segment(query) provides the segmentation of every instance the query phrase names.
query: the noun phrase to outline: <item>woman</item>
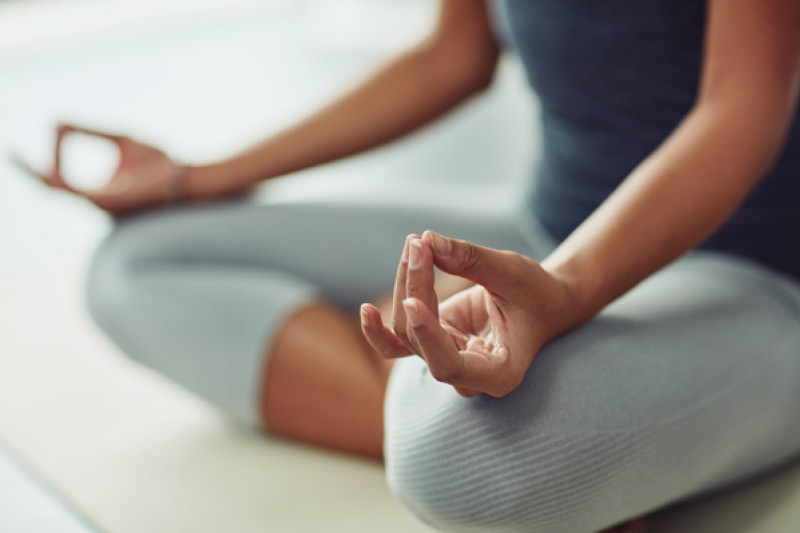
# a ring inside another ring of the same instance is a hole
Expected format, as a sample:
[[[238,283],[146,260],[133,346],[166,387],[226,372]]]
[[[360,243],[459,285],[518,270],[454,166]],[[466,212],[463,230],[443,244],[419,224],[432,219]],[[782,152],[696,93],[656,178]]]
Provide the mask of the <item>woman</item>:
[[[423,520],[446,530],[571,532],[597,530],[677,501],[716,491],[780,464],[800,450],[800,258],[800,124],[795,116],[800,59],[800,3],[790,0],[605,1],[506,0],[498,6],[542,104],[542,155],[527,207],[513,220],[482,213],[299,205],[257,206],[226,204],[165,210],[124,220],[99,250],[89,278],[89,305],[100,326],[126,351],[239,417],[284,435],[334,448],[384,458],[395,494]],[[500,50],[483,0],[444,0],[433,35],[347,95],[304,121],[231,159],[203,167],[180,167],[160,151],[129,139],[97,132],[120,145],[121,167],[107,186],[96,191],[74,190],[60,177],[58,161],[44,182],[83,196],[114,214],[180,201],[194,202],[239,194],[257,182],[373,148],[429,123],[490,84]],[[360,326],[352,311],[390,285],[398,253],[394,294],[384,314],[370,303],[361,307]],[[434,266],[452,275],[443,282],[434,280]],[[59,141],[77,127],[60,127]]]

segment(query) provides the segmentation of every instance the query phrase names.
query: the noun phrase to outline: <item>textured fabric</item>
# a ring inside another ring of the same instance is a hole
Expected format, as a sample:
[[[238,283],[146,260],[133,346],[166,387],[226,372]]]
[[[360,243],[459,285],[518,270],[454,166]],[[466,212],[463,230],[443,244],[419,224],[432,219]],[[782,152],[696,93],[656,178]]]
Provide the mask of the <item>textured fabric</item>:
[[[590,323],[544,348],[519,389],[503,399],[459,397],[450,387],[432,380],[420,358],[401,359],[392,373],[386,403],[386,457],[389,482],[396,495],[423,520],[442,529],[472,531],[579,532],[593,530],[758,473],[800,451],[800,428],[795,422],[800,403],[800,284],[752,263],[726,256],[699,252],[681,260],[648,279]],[[300,204],[265,206],[231,203],[152,213],[121,223],[98,251],[88,281],[89,306],[98,323],[128,355],[162,373],[247,423],[256,424],[258,388],[268,344],[288,314],[315,298],[324,298],[346,311],[390,288],[404,235],[428,229],[541,259],[554,244],[528,217],[426,209]]]
[[[354,312],[359,304],[391,289],[400,252],[406,234],[431,229],[491,246],[540,255],[553,244],[541,232],[537,234],[534,222],[521,218],[454,210],[319,204],[295,204],[260,206],[237,202],[148,213],[122,222],[97,251],[88,280],[88,304],[93,317],[124,353],[153,368],[248,424],[258,424],[257,400],[264,359],[273,336],[290,313],[320,297],[346,310]]]
[[[757,265],[725,255],[693,253],[651,277],[588,324],[543,349],[519,389],[503,399],[459,397],[451,388],[432,379],[420,358],[399,360],[392,374],[386,401],[386,457],[389,482],[396,495],[423,520],[441,529],[472,531],[578,532],[596,530],[616,522],[757,474],[800,451],[800,427],[795,423],[800,401],[800,284]],[[88,281],[89,307],[100,325],[128,355],[162,373],[247,423],[257,424],[258,383],[270,340],[290,312],[318,297],[348,310],[390,288],[404,235],[429,228],[486,245],[542,258],[554,243],[526,217],[488,216],[458,211],[337,205],[294,204],[265,206],[231,203],[146,214],[122,223],[97,252]]]
[[[546,228],[561,241],[608,196],[613,189],[674,130],[694,103],[699,83],[707,0],[499,0],[498,5],[501,22],[513,47],[517,50],[541,104],[541,147],[529,203]],[[702,246],[707,249],[724,251],[748,257],[800,278],[800,120],[795,120],[785,147],[773,169],[764,178],[733,217]]]
[[[727,256],[698,252],[665,268],[606,309],[593,321],[551,344],[538,355],[519,389],[499,400],[486,396],[464,399],[449,386],[435,381],[420,358],[401,359],[392,372],[386,401],[386,464],[391,490],[426,523],[447,531],[554,533],[593,532],[676,501],[718,489],[769,469],[800,451],[800,294],[798,284],[754,264]]]

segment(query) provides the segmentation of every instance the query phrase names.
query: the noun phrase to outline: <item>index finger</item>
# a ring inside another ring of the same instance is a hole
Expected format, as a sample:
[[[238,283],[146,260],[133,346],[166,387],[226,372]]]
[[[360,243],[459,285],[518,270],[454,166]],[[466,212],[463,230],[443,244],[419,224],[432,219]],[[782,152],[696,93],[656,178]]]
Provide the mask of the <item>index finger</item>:
[[[434,315],[438,318],[438,298],[434,288],[435,279],[433,261],[433,255],[429,245],[421,239],[412,239],[409,248],[409,260],[406,284],[406,297],[419,299]]]
[[[419,349],[419,355],[424,358],[427,363],[432,376],[439,381],[456,385],[455,381],[459,379],[462,372],[462,362],[454,343],[443,329],[434,315],[421,301],[414,298],[409,298],[403,301],[409,323],[409,329],[414,337],[415,344]]]
[[[50,187],[58,188],[73,192],[73,189],[68,185],[59,180],[55,180],[52,176],[49,176],[37,170],[18,154],[11,152],[8,157],[12,165],[25,174],[34,178],[38,181]]]

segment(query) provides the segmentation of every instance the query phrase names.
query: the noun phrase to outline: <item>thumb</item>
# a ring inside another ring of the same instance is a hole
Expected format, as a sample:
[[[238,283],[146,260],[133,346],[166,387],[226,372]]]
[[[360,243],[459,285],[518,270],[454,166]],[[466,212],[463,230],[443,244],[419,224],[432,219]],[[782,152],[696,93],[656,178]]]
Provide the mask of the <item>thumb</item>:
[[[428,242],[433,252],[434,263],[438,268],[447,273],[468,279],[501,296],[510,295],[519,288],[520,277],[524,271],[520,264],[526,260],[516,252],[503,251],[481,246],[462,240],[446,237],[431,231],[427,231],[422,234],[422,239]]]

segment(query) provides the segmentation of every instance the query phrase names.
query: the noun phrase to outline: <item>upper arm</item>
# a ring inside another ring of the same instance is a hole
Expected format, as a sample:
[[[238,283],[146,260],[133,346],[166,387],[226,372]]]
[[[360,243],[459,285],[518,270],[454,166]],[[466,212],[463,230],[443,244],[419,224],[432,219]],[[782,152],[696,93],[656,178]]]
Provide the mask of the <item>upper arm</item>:
[[[454,76],[462,77],[466,82],[475,84],[480,87],[488,85],[491,80],[498,60],[500,48],[493,32],[486,0],[441,0],[437,22],[433,32],[425,44],[438,55],[443,67],[451,70]]]
[[[781,144],[786,131],[794,115],[800,78],[800,3],[796,0],[709,0],[709,15],[698,107],[735,118],[742,126],[752,130],[753,136],[764,135],[774,144]]]

